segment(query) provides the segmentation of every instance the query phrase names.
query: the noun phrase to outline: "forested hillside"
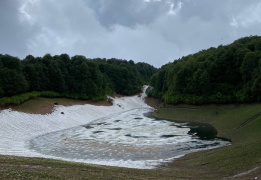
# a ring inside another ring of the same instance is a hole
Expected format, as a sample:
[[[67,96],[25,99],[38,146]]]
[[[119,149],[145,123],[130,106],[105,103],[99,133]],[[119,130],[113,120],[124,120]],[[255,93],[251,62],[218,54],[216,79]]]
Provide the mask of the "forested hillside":
[[[82,99],[91,99],[95,100],[104,99],[108,94],[117,93],[128,95],[140,91],[143,85],[149,82],[150,77],[158,70],[147,63],[139,63],[135,64],[132,60],[129,61],[117,59],[88,59],[83,56],[78,56],[70,57],[66,54],[53,56],[47,54],[43,57],[34,57],[29,55],[23,60],[7,55],[0,55],[0,98],[12,96],[30,92],[41,92],[41,96],[61,96]]]
[[[175,104],[180,103],[196,104],[211,103],[224,103],[247,102],[261,102],[261,37],[257,36],[248,37],[242,38],[227,46],[220,46],[217,48],[212,48],[184,57],[166,65],[161,68],[160,71],[151,78],[151,86],[154,87],[151,95],[162,99],[169,103]]]
[[[196,104],[213,103],[259,102],[261,101],[261,37],[257,36],[252,36],[239,39],[229,45],[212,48],[187,56],[165,65],[159,71],[152,66],[146,63],[135,63],[131,60],[129,61],[117,59],[88,59],[83,56],[76,56],[70,57],[66,54],[52,56],[48,53],[43,57],[35,57],[28,55],[23,61],[17,58],[9,55],[4,55],[0,54],[0,98],[18,95],[26,93],[30,96],[44,96],[55,97],[60,96],[81,99],[91,99],[95,100],[104,99],[108,94],[117,93],[128,95],[139,91],[144,84],[150,82],[151,86],[154,88],[150,95],[164,100],[169,103],[175,104],[180,103]],[[10,103],[2,100],[2,105]]]

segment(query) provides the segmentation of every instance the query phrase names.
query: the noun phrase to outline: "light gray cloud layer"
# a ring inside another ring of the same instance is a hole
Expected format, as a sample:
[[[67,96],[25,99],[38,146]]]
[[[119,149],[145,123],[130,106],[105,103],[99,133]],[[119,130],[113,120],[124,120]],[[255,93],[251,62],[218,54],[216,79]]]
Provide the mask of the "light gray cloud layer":
[[[261,2],[257,0],[246,1],[242,0],[123,0],[31,0],[0,0],[0,53],[5,54],[5,53],[22,58],[29,54],[36,56],[42,56],[47,53],[56,54],[67,53],[72,56],[78,54],[84,55],[90,58],[101,57],[110,58],[112,57],[130,60],[147,62],[158,67],[185,55],[214,46],[231,43],[236,39],[244,36],[255,35],[261,35]]]

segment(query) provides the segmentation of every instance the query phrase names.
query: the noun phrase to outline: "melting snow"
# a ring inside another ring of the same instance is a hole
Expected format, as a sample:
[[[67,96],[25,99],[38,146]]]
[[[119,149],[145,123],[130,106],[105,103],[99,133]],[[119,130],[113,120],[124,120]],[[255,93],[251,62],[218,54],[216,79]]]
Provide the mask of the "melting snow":
[[[113,106],[108,106],[78,105],[67,107],[61,106],[57,106],[53,113],[45,115],[38,115],[19,112],[8,109],[0,112],[0,154],[34,157],[44,157],[79,162],[135,168],[153,168],[160,163],[168,161],[193,151],[210,148],[219,147],[228,143],[217,139],[210,141],[204,141],[187,134],[190,129],[185,126],[181,128],[182,124],[178,124],[178,127],[167,121],[157,121],[143,115],[154,110],[144,103],[145,92],[141,97],[136,96],[130,97],[117,98],[113,99]]]

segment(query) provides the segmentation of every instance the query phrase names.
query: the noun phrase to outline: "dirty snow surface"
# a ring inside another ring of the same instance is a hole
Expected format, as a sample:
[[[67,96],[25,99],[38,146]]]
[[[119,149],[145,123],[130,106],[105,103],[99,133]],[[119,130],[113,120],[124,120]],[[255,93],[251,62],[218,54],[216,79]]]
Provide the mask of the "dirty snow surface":
[[[184,124],[173,123],[164,120],[160,121],[156,120],[148,115],[153,109],[144,103],[145,92],[141,97],[137,96],[130,97],[114,98],[112,106],[77,105],[68,107],[61,106],[57,106],[53,113],[45,115],[38,115],[19,112],[8,109],[0,112],[0,154],[33,157],[41,157],[96,164],[135,168],[148,169],[157,167],[160,163],[169,161],[188,153],[195,151],[223,146],[229,143],[218,139],[208,140],[200,140],[198,137],[188,134],[190,129]]]

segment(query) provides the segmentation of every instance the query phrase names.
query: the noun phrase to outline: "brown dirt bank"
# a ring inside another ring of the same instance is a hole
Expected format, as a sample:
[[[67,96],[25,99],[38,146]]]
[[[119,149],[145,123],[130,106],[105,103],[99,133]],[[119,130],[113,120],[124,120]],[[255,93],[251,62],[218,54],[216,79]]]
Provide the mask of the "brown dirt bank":
[[[69,106],[76,105],[80,105],[89,104],[99,106],[111,106],[112,104],[107,100],[99,101],[83,100],[79,100],[63,98],[45,98],[39,97],[37,98],[31,99],[17,106],[8,106],[10,107],[0,109],[0,111],[4,109],[10,108],[14,110],[27,113],[38,114],[48,114],[53,112],[53,108],[57,105]]]
[[[165,106],[164,102],[161,101],[161,100],[151,97],[146,97],[145,99],[145,103],[150,106],[156,109],[159,109]]]
[[[83,105],[88,104],[98,106],[111,106],[112,104],[109,99],[104,100],[100,101],[86,100],[81,100],[65,98],[50,98],[36,97],[38,98],[31,99],[19,105],[13,105],[5,107],[0,107],[0,111],[11,108],[11,109],[22,112],[26,113],[37,114],[47,114],[52,113],[55,106],[56,105],[70,106],[75,105]],[[124,97],[128,97],[141,94],[141,92],[140,92],[127,96],[128,95],[115,94],[111,96],[115,98],[115,97],[119,98]]]

